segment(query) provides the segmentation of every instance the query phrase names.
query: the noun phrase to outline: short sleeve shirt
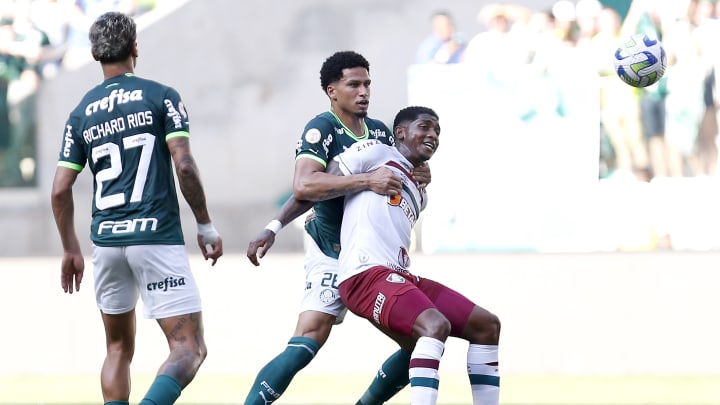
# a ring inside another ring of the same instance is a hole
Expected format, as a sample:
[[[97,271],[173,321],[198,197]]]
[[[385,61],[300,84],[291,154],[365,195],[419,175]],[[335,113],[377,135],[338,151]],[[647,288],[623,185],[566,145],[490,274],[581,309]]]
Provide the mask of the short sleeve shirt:
[[[346,127],[331,110],[318,115],[308,122],[301,137],[298,142],[296,152],[296,159],[307,158],[315,160],[326,167],[328,162],[357,141],[375,139],[387,145],[394,145],[394,137],[389,128],[381,121],[369,118],[365,118],[366,131],[362,136],[356,136]],[[325,254],[330,257],[337,258],[340,251],[340,230],[342,219],[344,197],[340,197],[314,203],[315,219],[306,224],[306,230]]]
[[[335,158],[339,163],[340,170],[346,175],[369,172],[383,166],[393,171],[402,180],[402,188],[399,194],[392,196],[381,195],[367,190],[349,195],[345,198],[345,202],[341,236],[342,251],[339,257],[340,262],[339,283],[373,266],[383,266],[407,273],[410,263],[409,254],[411,239],[411,232],[427,200],[425,191],[421,190],[411,174],[413,166],[396,148],[381,144],[376,141],[359,142]]]
[[[91,239],[97,246],[118,246],[148,244],[184,244],[170,152],[166,142],[172,137],[189,137],[188,114],[178,92],[173,88],[128,74],[108,79],[88,92],[70,115],[66,123],[60,149],[58,165],[79,171],[88,165],[94,180],[92,206]]]

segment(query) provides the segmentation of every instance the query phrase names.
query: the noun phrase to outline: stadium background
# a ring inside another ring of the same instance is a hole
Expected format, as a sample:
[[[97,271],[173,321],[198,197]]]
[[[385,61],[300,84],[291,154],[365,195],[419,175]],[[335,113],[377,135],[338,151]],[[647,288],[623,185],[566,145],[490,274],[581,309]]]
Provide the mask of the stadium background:
[[[193,255],[193,264],[204,294],[209,358],[194,383],[178,403],[239,403],[255,372],[284,345],[294,326],[301,275],[302,232],[298,226],[288,227],[260,268],[253,268],[242,256],[248,240],[266,223],[290,189],[294,143],[307,119],[328,106],[317,82],[319,63],[336,49],[355,49],[370,59],[373,82],[372,115],[389,122],[399,106],[417,102],[435,107],[443,118],[444,144],[433,163],[433,200],[422,223],[414,271],[448,283],[499,314],[502,320],[503,404],[720,404],[715,388],[720,380],[719,354],[713,344],[720,337],[711,312],[717,305],[716,247],[717,195],[713,179],[695,179],[668,187],[667,196],[680,189],[698,197],[690,207],[685,200],[661,200],[685,215],[676,227],[683,251],[614,253],[618,250],[645,250],[652,245],[654,220],[648,212],[647,193],[632,185],[602,185],[597,178],[597,129],[585,126],[597,106],[581,102],[566,121],[526,122],[477,119],[495,97],[473,71],[411,67],[416,46],[428,31],[428,17],[440,4],[426,0],[316,1],[264,1],[197,0],[175,2],[140,18],[138,74],[171,84],[181,92],[191,114],[194,151],[202,171],[211,211],[229,252],[214,269]],[[8,350],[0,364],[0,403],[94,403],[100,398],[97,376],[103,354],[102,331],[93,299],[90,270],[79,295],[63,296],[57,282],[60,249],[49,207],[49,189],[66,114],[89,87],[102,79],[97,65],[90,63],[44,83],[38,100],[37,187],[0,190],[0,226],[5,236],[0,247],[0,268],[6,270],[6,325],[17,325],[4,334]],[[346,403],[354,401],[393,345],[351,316],[313,363],[297,379],[283,399],[283,403]],[[135,395],[141,393],[166,350],[155,324],[139,322],[139,342],[133,368]],[[470,402],[464,369],[464,344],[450,342],[443,365],[440,404]],[[452,11],[462,32],[472,33],[482,29],[474,17],[485,2],[450,0],[440,6]],[[76,193],[79,232],[88,227],[91,184],[87,173],[81,174]],[[592,91],[592,78],[570,78],[556,83],[571,98],[586,85]],[[516,86],[504,89],[519,99],[536,93],[529,87]],[[510,159],[499,154],[512,140],[523,151]],[[190,212],[183,206],[186,234],[195,234]],[[517,1],[534,9],[549,7],[553,1]],[[500,130],[518,135],[515,139],[491,136]],[[443,78],[446,86],[430,86],[432,78]],[[536,132],[538,139],[518,136]],[[408,402],[402,393],[396,402]]]

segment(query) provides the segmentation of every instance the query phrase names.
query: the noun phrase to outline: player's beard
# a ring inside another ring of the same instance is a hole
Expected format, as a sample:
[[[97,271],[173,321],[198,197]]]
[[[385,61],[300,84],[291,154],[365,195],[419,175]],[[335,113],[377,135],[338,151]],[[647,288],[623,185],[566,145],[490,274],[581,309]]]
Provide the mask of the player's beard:
[[[366,118],[368,114],[367,111],[363,111],[355,114],[356,117],[359,118]]]

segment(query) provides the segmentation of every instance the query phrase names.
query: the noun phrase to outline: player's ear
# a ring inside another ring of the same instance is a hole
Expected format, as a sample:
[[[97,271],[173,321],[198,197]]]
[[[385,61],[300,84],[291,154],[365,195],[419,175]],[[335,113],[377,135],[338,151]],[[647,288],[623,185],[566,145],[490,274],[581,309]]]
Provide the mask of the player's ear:
[[[133,46],[132,51],[131,53],[133,57],[137,58],[138,56],[138,45],[136,41],[135,41]]]
[[[394,135],[397,141],[398,140],[403,140],[405,137],[407,129],[404,125],[399,125],[394,128]]]
[[[326,89],[326,93],[331,100],[336,100],[335,94],[335,90],[334,86],[330,85],[328,85]]]

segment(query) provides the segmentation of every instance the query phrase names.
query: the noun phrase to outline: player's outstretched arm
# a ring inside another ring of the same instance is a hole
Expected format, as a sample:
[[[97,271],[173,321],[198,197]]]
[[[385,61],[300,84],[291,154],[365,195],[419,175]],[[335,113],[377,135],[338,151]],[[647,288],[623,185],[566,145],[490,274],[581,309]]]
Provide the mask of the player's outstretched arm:
[[[276,215],[274,219],[258,234],[254,240],[250,242],[246,253],[248,258],[255,266],[259,266],[259,259],[263,258],[267,252],[273,245],[277,234],[283,227],[310,209],[313,205],[313,201],[298,201],[292,195],[283,205]]]
[[[190,150],[188,137],[175,137],[168,140],[168,147],[171,153],[181,191],[195,217],[198,227],[197,241],[205,260],[211,259],[213,267],[223,252],[222,239],[212,223],[207,208],[205,195],[198,169]]]
[[[57,167],[52,187],[51,198],[51,204],[55,221],[61,240],[64,252],[61,267],[61,286],[66,293],[72,294],[74,290],[79,291],[84,272],[84,260],[74,226],[74,205],[72,189],[79,172],[65,167]]]
[[[359,191],[370,190],[381,195],[394,195],[400,192],[402,186],[401,179],[390,170],[386,168],[380,168],[371,172],[341,176],[342,172],[333,169],[335,160],[331,160],[328,164],[327,170],[317,161],[305,158],[296,160],[294,181],[293,185],[294,197],[299,200],[320,201],[334,198]]]

